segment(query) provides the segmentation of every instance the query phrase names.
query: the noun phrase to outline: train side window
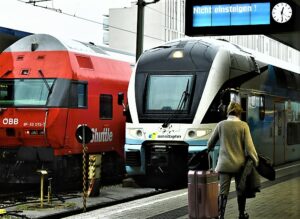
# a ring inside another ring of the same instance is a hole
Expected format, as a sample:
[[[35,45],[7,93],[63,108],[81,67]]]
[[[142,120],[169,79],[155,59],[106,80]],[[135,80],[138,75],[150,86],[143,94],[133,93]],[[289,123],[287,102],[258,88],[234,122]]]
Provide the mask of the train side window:
[[[259,95],[259,116],[260,120],[264,120],[265,116],[265,96],[261,95],[260,97]]]
[[[237,92],[231,92],[230,95],[230,101],[233,102],[240,103],[241,105],[241,98]]]
[[[70,105],[71,107],[80,108],[87,107],[87,84],[85,83],[76,82],[72,82],[71,91],[71,101]]]
[[[107,119],[112,119],[113,115],[113,99],[112,95],[106,94],[101,94],[100,97],[100,110],[99,115],[100,119],[104,119],[109,120]]]
[[[288,122],[287,125],[287,144],[289,145],[300,144],[300,134],[299,136],[300,130],[300,122]]]
[[[259,118],[260,120],[264,120],[265,116],[265,96],[263,95],[259,95],[261,96],[250,96],[248,100],[250,102],[248,103],[250,108],[258,108]]]

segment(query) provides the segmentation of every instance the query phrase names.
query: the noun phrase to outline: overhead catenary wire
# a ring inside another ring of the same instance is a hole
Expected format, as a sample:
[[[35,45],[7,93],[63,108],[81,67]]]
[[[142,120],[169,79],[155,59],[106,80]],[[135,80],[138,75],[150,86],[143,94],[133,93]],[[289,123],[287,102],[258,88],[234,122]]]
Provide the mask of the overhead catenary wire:
[[[45,9],[51,10],[58,13],[65,14],[63,15],[74,17],[78,19],[93,23],[101,25],[109,26],[107,27],[115,29],[129,33],[135,34],[135,35],[137,34],[136,31],[133,31],[118,27],[107,24],[105,24],[102,22],[97,21],[90,19],[79,16],[78,16],[75,14],[73,14],[67,13],[60,9],[47,7],[48,6],[44,6],[33,4],[33,6],[38,7]],[[159,38],[144,34],[144,37],[151,38],[149,39],[154,39],[160,41],[165,42],[165,40],[160,38]],[[23,0],[16,0],[23,3],[30,3]]]

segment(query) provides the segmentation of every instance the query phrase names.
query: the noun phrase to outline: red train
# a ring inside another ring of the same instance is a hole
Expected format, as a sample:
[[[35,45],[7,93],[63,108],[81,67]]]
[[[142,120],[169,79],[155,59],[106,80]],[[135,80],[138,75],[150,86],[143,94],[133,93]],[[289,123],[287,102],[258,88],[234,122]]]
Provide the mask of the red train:
[[[123,152],[125,119],[123,112],[122,100],[126,93],[131,71],[130,62],[119,60],[110,55],[111,50],[88,43],[83,43],[76,41],[65,41],[46,34],[34,34],[21,39],[10,46],[0,56],[0,184],[5,185],[23,184],[28,185],[39,183],[39,175],[38,170],[47,170],[49,177],[52,177],[56,186],[72,187],[80,184],[82,177],[82,145],[76,141],[75,132],[80,125],[87,125],[93,132],[93,137],[88,147],[88,154],[102,155],[101,164],[101,179],[109,181],[123,178],[124,170]],[[0,191],[5,187],[1,186]]]

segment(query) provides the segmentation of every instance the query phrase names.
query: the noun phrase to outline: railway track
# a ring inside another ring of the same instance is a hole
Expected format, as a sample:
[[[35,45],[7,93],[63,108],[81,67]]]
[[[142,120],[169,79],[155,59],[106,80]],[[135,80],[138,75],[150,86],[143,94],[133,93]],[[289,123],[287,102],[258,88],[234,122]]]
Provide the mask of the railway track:
[[[16,204],[17,203],[27,202],[32,200],[33,198],[34,200],[33,196],[34,192],[36,195],[37,193],[33,191],[28,191],[24,192],[14,192],[4,193],[0,193],[0,208],[4,208],[12,206]]]
[[[5,194],[0,194],[0,209],[5,209],[7,215],[14,216],[11,218],[60,218],[78,214],[83,212],[83,203],[82,192],[68,192],[53,194],[50,204],[45,196],[42,209],[40,206],[40,197],[35,190],[34,192],[25,192]],[[99,197],[88,197],[87,202],[86,211],[90,211],[96,209],[130,201],[166,192],[168,190],[158,190],[147,188],[140,188],[124,187],[121,185],[106,186],[101,188]]]

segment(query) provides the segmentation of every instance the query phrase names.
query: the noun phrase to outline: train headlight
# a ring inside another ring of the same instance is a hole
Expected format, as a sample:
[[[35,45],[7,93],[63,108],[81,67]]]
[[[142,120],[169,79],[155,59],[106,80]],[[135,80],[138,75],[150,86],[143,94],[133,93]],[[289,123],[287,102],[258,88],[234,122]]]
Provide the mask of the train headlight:
[[[200,138],[201,138],[209,134],[209,132],[210,134],[212,130],[210,129],[190,129],[188,130],[187,131],[187,137],[191,139]]]
[[[194,130],[190,130],[188,133],[188,135],[190,138],[194,138],[196,136],[196,132]]]
[[[171,53],[171,57],[175,59],[182,58],[184,57],[184,54],[182,50],[176,50]]]
[[[143,133],[143,129],[142,129],[136,128],[138,129],[129,129],[128,131],[129,135],[135,138],[143,138],[144,134]]]
[[[138,137],[142,137],[143,134],[141,130],[137,130],[136,133],[136,134]]]
[[[212,131],[210,130],[197,130],[196,133],[197,133],[197,137],[202,137],[210,133]]]

